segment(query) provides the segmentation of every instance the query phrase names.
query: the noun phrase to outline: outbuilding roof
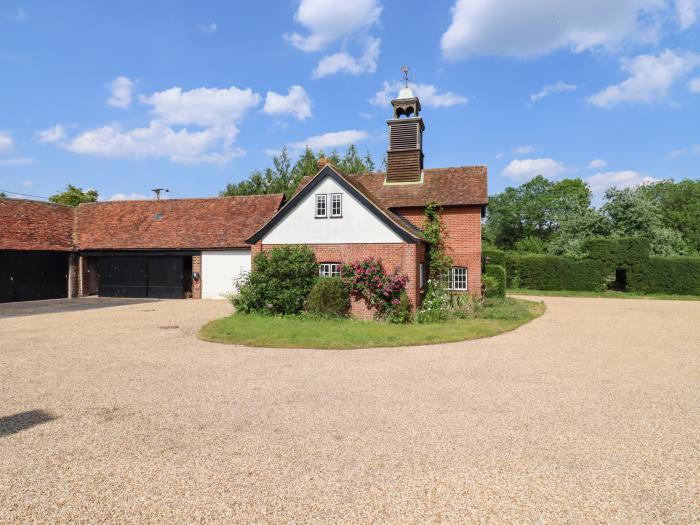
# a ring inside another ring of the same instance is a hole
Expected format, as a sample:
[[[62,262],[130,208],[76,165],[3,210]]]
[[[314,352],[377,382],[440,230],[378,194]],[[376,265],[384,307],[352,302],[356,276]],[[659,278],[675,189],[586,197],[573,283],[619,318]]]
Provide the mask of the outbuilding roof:
[[[37,201],[20,199],[4,199],[0,200],[0,250],[69,251],[73,249],[72,235],[73,209],[65,206]]]

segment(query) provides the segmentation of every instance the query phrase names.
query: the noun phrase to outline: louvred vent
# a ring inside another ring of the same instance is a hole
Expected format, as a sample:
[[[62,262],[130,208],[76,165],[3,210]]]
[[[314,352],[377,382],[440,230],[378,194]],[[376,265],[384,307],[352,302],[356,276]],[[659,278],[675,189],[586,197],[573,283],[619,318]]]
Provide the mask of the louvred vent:
[[[410,122],[393,123],[390,127],[390,151],[398,151],[416,149],[420,148],[419,140],[420,130],[418,121],[408,121]]]

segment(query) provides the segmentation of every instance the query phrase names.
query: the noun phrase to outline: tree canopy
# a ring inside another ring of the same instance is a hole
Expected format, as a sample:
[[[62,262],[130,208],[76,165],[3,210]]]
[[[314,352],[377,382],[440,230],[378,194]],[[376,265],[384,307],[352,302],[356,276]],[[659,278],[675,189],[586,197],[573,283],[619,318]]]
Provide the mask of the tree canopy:
[[[343,174],[348,174],[374,171],[375,164],[369,152],[362,158],[354,145],[350,145],[342,157],[335,150],[328,156],[322,151],[315,153],[307,147],[294,164],[285,147],[279,155],[272,158],[273,166],[260,170],[255,170],[250,173],[248,178],[238,183],[229,183],[220,195],[227,196],[284,193],[287,198],[293,195],[302,179],[306,176],[316,175],[318,168],[318,160],[325,157]]]
[[[95,189],[89,189],[85,191],[81,188],[68,184],[66,188],[63,192],[59,192],[49,197],[49,201],[55,203],[74,207],[82,203],[94,202],[97,201],[98,193]]]
[[[585,239],[593,237],[642,237],[649,240],[653,255],[682,255],[700,252],[700,181],[687,179],[677,183],[671,180],[619,190],[614,188],[607,189],[601,207],[593,208],[591,192],[586,183],[580,179],[566,179],[555,182],[539,176],[517,187],[508,187],[502,192],[490,197],[483,237],[485,244],[506,250],[576,256],[582,255],[581,244]]]

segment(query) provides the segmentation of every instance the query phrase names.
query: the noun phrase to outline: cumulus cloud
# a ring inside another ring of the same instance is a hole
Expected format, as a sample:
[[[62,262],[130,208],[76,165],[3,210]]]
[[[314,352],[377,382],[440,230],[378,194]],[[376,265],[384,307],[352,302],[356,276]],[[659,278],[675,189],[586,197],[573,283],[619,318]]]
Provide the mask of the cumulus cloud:
[[[369,137],[366,131],[354,130],[348,130],[336,132],[330,132],[310,137],[305,140],[290,144],[290,147],[297,149],[303,149],[308,147],[314,150],[322,150],[344,146],[351,144],[355,144]]]
[[[249,88],[241,89],[234,86],[228,88],[198,88],[187,91],[183,91],[180,87],[175,87],[147,96],[140,96],[141,103],[153,106],[153,112],[160,120],[172,124],[208,126],[215,126],[230,125],[242,119],[245,114],[260,103],[261,97]]]
[[[568,84],[560,81],[555,84],[545,86],[538,92],[530,95],[530,99],[532,103],[537,102],[553,94],[575,90],[577,86],[573,84]]]
[[[25,10],[19,7],[18,7],[13,15],[5,15],[3,18],[10,21],[17,22],[23,22],[27,20],[27,16]]]
[[[603,194],[609,188],[613,187],[620,189],[658,182],[660,179],[642,175],[638,171],[629,170],[622,171],[598,173],[585,179],[589,186],[593,194],[598,196]]]
[[[13,138],[9,132],[0,131],[0,152],[5,152],[10,150],[13,148],[14,144]]]
[[[117,193],[110,196],[109,201],[113,201],[136,200],[148,200],[149,198],[143,194],[137,193],[131,193],[127,194],[123,193]]]
[[[534,147],[533,145],[521,145],[523,146],[518,146],[512,149],[512,153],[517,154],[525,154],[533,152],[535,148]]]
[[[66,136],[66,131],[64,126],[60,124],[57,124],[44,130],[39,131],[36,133],[36,137],[39,142],[46,143],[50,143],[62,141]]]
[[[693,93],[700,93],[700,77],[697,77],[693,79],[688,83],[688,89]]]
[[[640,55],[632,59],[622,59],[621,65],[623,70],[630,74],[628,78],[619,84],[613,85],[588,98],[588,102],[595,106],[603,108],[626,102],[636,102],[649,103],[661,101],[667,96],[670,89],[675,82],[685,76],[693,69],[700,65],[700,55],[689,52],[675,52],[668,49],[657,55]]]
[[[212,22],[213,23],[205,24],[201,24],[197,25],[197,29],[201,32],[208,35],[211,35],[217,32],[218,27],[216,23]]]
[[[573,171],[566,167],[561,163],[550,158],[536,158],[534,159],[513,159],[503,171],[503,175],[513,180],[525,182],[540,174],[547,178],[554,178],[565,173]]]
[[[272,91],[268,91],[266,97],[263,111],[270,115],[281,115],[288,114],[300,120],[304,120],[312,116],[311,105],[311,101],[308,94],[301,85],[292,85],[288,90],[287,96]]]
[[[79,135],[63,146],[67,149],[75,153],[118,158],[167,158],[174,162],[183,164],[210,163],[223,164],[245,153],[240,148],[236,148],[233,144],[238,131],[234,125],[207,128],[200,131],[190,131],[186,129],[175,130],[164,122],[153,120],[148,127],[123,130],[115,124],[87,131]]]
[[[110,97],[107,101],[107,104],[114,107],[122,108],[126,108],[132,103],[133,82],[128,78],[123,76],[119,76],[112,81],[109,85]]]
[[[588,167],[590,169],[596,169],[604,167],[607,165],[607,161],[600,159],[594,159],[589,162]]]
[[[445,92],[440,92],[436,86],[429,84],[411,84],[411,88],[416,96],[420,99],[422,105],[428,107],[435,107],[439,108],[450,107],[467,103],[469,99],[465,96],[459,95],[449,91]],[[372,104],[380,106],[388,106],[391,100],[395,98],[404,85],[401,81],[391,83],[384,81],[382,90],[378,91],[370,101]]]
[[[677,0],[676,4],[678,16],[679,29],[684,30],[695,24],[698,17],[698,12],[700,12],[700,0]]]
[[[365,40],[365,48],[363,54],[358,58],[351,56],[347,51],[342,51],[323,57],[319,62],[313,73],[313,78],[321,78],[333,74],[342,72],[357,75],[364,73],[372,73],[376,71],[377,63],[380,52],[380,38],[367,37]]]
[[[451,10],[452,21],[440,40],[443,56],[451,61],[475,55],[538,56],[567,46],[577,53],[600,46],[613,47],[625,41],[644,41],[653,40],[658,36],[654,24],[658,17],[672,12],[667,0],[593,0],[566,2],[559,0],[534,0],[527,2],[520,0],[456,0]]]
[[[696,155],[700,155],[700,144],[697,144],[687,149],[683,148],[674,150],[667,154],[665,158],[668,160],[671,160],[688,155],[689,154]]]
[[[378,21],[382,9],[376,0],[354,0],[350,2],[343,0],[301,0],[294,17],[296,21],[305,27],[308,31],[308,35],[301,35],[297,32],[285,36],[294,46],[303,51],[318,51],[323,49],[328,45],[351,35],[365,31]]]

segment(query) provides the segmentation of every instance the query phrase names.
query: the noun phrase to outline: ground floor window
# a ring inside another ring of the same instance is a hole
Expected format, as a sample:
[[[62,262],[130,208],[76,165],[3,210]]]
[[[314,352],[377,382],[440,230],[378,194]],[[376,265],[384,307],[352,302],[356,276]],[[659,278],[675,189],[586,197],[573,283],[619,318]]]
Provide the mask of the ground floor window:
[[[463,267],[453,267],[450,272],[449,277],[449,289],[455,291],[467,291],[467,268]]]
[[[321,263],[319,266],[319,277],[340,277],[341,273],[341,263]]]

